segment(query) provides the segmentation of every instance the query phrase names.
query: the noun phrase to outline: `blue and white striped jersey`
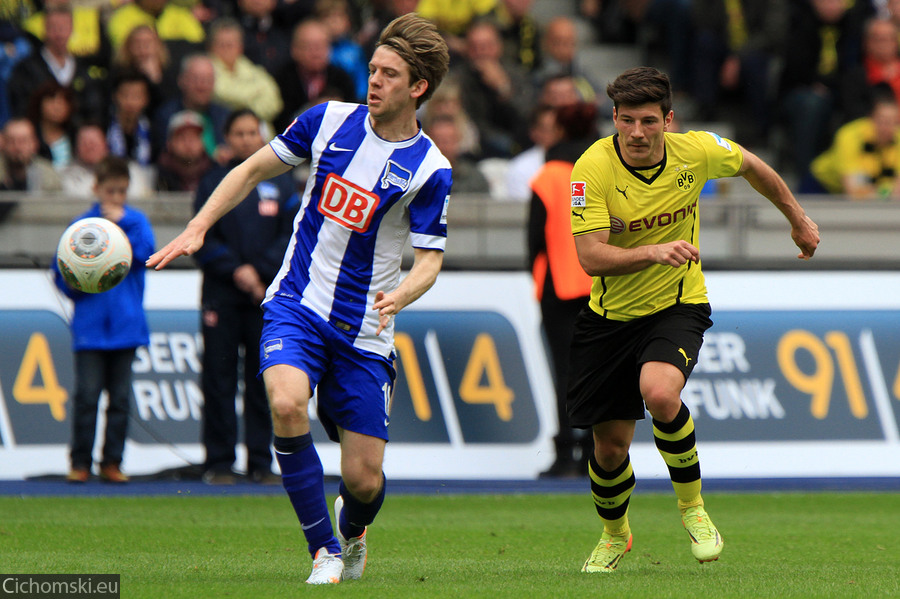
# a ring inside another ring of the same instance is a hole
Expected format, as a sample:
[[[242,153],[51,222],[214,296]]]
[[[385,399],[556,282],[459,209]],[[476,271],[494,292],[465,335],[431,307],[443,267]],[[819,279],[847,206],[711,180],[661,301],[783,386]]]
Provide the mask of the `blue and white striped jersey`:
[[[280,159],[292,167],[310,159],[310,173],[298,213],[294,220],[294,231],[281,268],[267,292],[266,302],[275,297],[296,300],[353,337],[355,347],[389,357],[393,347],[393,321],[378,337],[374,334],[379,324],[378,313],[371,309],[377,291],[391,292],[399,283],[402,250],[408,237],[414,248],[444,250],[446,239],[446,217],[452,180],[449,162],[421,130],[411,139],[391,143],[377,136],[370,126],[367,106],[330,101],[307,110],[269,144]]]

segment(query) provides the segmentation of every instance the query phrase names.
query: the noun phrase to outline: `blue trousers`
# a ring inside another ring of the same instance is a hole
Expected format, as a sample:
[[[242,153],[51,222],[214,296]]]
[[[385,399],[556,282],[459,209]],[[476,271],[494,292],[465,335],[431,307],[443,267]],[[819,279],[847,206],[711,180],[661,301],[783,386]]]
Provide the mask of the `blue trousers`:
[[[102,391],[106,390],[109,396],[101,464],[121,464],[127,432],[132,378],[132,365],[136,348],[106,351],[92,350],[75,352],[75,379],[76,383],[72,421],[73,425],[70,453],[72,467],[87,468],[91,467],[99,400]]]

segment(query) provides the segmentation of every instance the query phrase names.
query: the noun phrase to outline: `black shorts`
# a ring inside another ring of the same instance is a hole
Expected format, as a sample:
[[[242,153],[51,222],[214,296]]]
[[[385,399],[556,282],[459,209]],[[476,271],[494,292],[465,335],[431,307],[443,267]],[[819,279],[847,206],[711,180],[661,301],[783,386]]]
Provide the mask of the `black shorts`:
[[[686,381],[696,363],[704,333],[712,325],[710,304],[679,304],[651,315],[626,322],[607,319],[585,306],[576,320],[568,370],[567,411],[571,427],[589,428],[598,423],[613,420],[639,420],[644,418],[645,409],[639,386],[640,369],[645,362],[656,361],[669,363],[680,369]]]

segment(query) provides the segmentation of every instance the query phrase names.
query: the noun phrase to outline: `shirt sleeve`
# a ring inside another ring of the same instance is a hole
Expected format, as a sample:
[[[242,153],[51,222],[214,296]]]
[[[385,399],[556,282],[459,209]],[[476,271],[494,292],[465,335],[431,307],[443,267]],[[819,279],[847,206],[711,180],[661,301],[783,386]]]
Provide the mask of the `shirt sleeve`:
[[[447,212],[449,204],[452,181],[452,170],[443,168],[436,170],[421,188],[409,206],[410,224],[410,237],[412,247],[420,249],[437,249],[442,251],[445,249],[447,232]]]
[[[311,157],[311,149],[313,141],[322,123],[328,103],[323,103],[309,109],[298,116],[284,131],[271,141],[270,145],[280,160],[291,166],[296,166]]]
[[[571,175],[571,223],[573,235],[577,236],[597,231],[610,229],[610,218],[608,205],[604,196],[601,172],[601,168],[593,154],[587,153],[576,162]]]
[[[155,242],[153,230],[149,220],[143,213],[135,209],[130,208],[126,208],[125,215],[118,224],[126,234],[132,247],[133,258],[132,262],[133,266],[142,266],[154,251]]]
[[[743,154],[738,144],[713,132],[703,131],[701,132],[691,132],[696,134],[696,138],[706,150],[708,162],[708,179],[713,179],[737,176],[743,163]]]

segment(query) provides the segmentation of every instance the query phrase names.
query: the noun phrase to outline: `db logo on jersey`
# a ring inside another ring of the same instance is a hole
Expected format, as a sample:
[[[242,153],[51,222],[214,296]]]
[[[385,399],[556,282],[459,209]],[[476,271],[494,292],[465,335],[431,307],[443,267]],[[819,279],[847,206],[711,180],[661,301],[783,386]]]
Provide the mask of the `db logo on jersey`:
[[[379,196],[332,173],[326,177],[318,207],[319,212],[328,218],[349,229],[359,232],[365,232],[380,201]]]
[[[585,195],[585,191],[586,183],[584,182],[574,181],[576,182],[571,182],[571,208],[582,208],[586,206]]]

